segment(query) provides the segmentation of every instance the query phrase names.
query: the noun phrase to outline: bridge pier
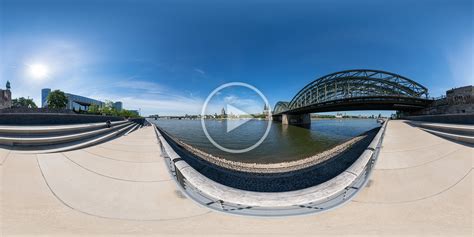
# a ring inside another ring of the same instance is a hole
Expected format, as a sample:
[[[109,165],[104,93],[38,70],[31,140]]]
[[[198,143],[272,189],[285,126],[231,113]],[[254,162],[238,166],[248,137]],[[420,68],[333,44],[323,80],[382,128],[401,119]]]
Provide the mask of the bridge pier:
[[[311,124],[311,117],[309,113],[305,113],[307,114],[290,115],[292,114],[282,114],[281,116],[281,120],[282,124],[295,125],[307,125]]]
[[[273,121],[282,122],[282,115],[272,115],[272,119]]]

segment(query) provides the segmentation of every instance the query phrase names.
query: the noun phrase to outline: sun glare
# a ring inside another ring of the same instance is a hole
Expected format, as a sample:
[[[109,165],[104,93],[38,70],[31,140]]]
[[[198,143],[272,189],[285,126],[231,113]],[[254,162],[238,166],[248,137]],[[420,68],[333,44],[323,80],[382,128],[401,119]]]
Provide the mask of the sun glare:
[[[47,77],[49,72],[48,67],[42,64],[31,64],[33,65],[29,65],[28,71],[30,75],[31,76],[36,79],[42,79]]]

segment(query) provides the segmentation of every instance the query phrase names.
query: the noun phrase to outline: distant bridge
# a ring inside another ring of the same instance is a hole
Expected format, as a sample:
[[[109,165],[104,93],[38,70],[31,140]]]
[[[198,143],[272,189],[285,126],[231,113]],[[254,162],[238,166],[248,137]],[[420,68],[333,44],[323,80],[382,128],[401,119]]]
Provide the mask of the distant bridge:
[[[305,124],[310,123],[310,113],[321,112],[359,110],[392,110],[409,111],[418,110],[426,107],[433,101],[428,98],[428,89],[416,82],[400,75],[379,70],[359,69],[357,70],[349,70],[337,72],[324,76],[315,80],[304,87],[296,94],[290,102],[281,101],[276,103],[273,112],[273,116],[275,120],[280,120],[284,123],[289,124]]]

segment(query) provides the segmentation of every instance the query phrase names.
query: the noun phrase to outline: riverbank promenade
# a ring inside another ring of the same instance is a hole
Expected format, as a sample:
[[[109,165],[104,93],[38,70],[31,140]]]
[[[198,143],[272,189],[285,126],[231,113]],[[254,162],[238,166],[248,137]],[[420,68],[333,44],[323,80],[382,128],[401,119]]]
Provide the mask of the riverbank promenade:
[[[24,153],[4,149],[0,150],[1,194],[1,236],[30,235],[47,235],[70,236],[78,235],[99,236],[109,235],[210,236],[243,236],[248,235],[291,236],[360,235],[472,236],[473,226],[473,185],[472,176],[474,148],[438,137],[401,121],[390,121],[387,126],[380,153],[367,186],[352,200],[344,205],[329,211],[313,215],[272,218],[231,215],[214,211],[199,205],[182,194],[170,173],[161,154],[160,145],[153,127],[144,127],[125,136],[94,146],[72,151],[56,153]]]

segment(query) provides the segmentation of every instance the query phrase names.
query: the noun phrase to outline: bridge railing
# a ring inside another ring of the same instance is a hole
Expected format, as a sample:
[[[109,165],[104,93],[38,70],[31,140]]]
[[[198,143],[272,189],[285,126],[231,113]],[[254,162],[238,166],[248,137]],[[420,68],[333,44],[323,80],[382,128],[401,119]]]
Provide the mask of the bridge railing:
[[[287,110],[276,110],[271,113],[274,115],[276,115],[291,111],[302,109],[312,106],[317,107],[317,105],[324,105],[326,106],[330,104],[341,104],[349,102],[358,102],[358,104],[364,101],[368,103],[372,101],[383,101],[393,103],[407,103],[411,104],[413,103],[417,103],[423,106],[427,100],[437,101],[431,98],[418,98],[407,96],[386,96],[382,97],[370,96],[352,96],[354,97],[349,97],[342,99],[332,99],[323,101],[319,101],[315,103],[309,103],[303,104],[305,103],[294,104],[290,105]]]
[[[300,190],[284,192],[275,192],[271,193],[242,190],[226,186],[209,179],[197,171],[185,162],[175,151],[168,141],[173,142],[165,132],[154,125],[155,131],[161,146],[163,155],[169,168],[171,174],[184,194],[198,203],[213,209],[229,213],[246,215],[269,216],[294,215],[304,214],[325,211],[346,202],[355,196],[357,192],[363,188],[368,180],[378,155],[387,123],[385,123],[381,128],[371,143],[356,161],[344,172],[330,180],[318,185]]]
[[[367,98],[378,97],[382,98],[386,97],[389,98],[414,99],[430,99],[427,97],[415,97],[411,96],[394,94],[395,95],[377,95],[357,94],[352,94],[354,95],[341,97],[342,96],[337,96],[326,98],[320,100],[312,99],[307,100],[303,99],[298,99],[296,100],[288,106],[288,110],[296,109],[302,107],[319,103],[323,103],[348,99]]]

